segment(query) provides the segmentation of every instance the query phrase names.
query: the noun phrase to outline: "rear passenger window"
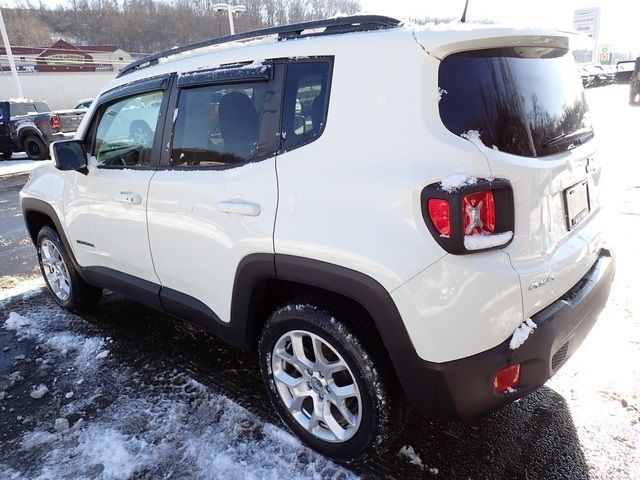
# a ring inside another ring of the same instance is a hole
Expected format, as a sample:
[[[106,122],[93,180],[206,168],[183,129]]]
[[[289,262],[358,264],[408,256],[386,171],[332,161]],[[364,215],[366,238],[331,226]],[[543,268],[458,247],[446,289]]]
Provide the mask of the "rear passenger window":
[[[288,64],[286,81],[283,117],[283,149],[290,149],[312,141],[320,135],[326,121],[330,67],[330,61],[301,61]]]
[[[188,166],[195,167],[211,167],[238,164],[260,158],[274,152],[277,147],[275,133],[261,142],[262,126],[273,112],[271,107],[275,94],[272,82],[248,82],[250,83],[218,84],[181,89],[174,131],[170,165],[174,167]]]

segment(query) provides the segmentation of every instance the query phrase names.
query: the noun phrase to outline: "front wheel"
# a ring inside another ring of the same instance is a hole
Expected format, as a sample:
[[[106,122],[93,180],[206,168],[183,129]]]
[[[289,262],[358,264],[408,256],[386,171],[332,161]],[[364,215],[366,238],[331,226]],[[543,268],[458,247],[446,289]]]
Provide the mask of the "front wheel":
[[[45,144],[40,138],[35,135],[30,135],[25,138],[23,144],[23,149],[31,159],[36,160],[43,160],[48,158],[48,153],[47,148]]]
[[[48,226],[43,226],[37,237],[37,253],[39,264],[49,292],[57,304],[64,308],[73,312],[78,313],[92,309],[100,300],[102,293],[102,289],[91,285],[82,279],[76,270],[56,230]]]
[[[360,459],[385,450],[404,425],[405,404],[394,390],[394,382],[378,347],[373,343],[364,344],[341,319],[316,306],[301,303],[284,306],[273,313],[266,323],[259,345],[260,366],[271,401],[284,423],[308,445],[325,455],[342,460]]]

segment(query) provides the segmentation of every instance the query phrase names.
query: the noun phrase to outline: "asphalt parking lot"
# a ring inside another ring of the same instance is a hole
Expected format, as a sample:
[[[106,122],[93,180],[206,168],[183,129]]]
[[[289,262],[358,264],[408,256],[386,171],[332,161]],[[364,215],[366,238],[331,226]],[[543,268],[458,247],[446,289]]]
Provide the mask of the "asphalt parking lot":
[[[640,254],[640,169],[635,138],[640,121],[640,109],[627,105],[627,90],[613,85],[588,92],[601,147],[600,158],[606,169],[604,200],[610,213],[607,235],[618,258],[618,270],[610,302],[586,342],[553,379],[535,393],[475,423],[436,423],[412,415],[404,433],[388,454],[359,465],[337,465],[306,448],[282,429],[263,392],[255,356],[234,349],[211,337],[182,328],[169,317],[112,293],[106,295],[96,312],[81,318],[60,310],[39,286],[34,250],[23,225],[17,197],[25,176],[0,177],[0,478],[350,478],[360,476],[364,478],[640,479],[640,302],[637,277]],[[403,446],[411,446],[418,457],[398,454]]]

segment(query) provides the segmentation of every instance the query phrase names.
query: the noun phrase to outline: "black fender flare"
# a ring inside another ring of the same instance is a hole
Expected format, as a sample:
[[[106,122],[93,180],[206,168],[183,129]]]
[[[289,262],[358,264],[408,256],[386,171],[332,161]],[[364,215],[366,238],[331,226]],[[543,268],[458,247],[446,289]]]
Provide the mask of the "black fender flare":
[[[26,122],[17,126],[16,131],[16,136],[17,144],[21,149],[24,139],[29,135],[33,134],[39,138],[47,145],[48,143],[44,137],[42,133],[38,128],[33,122]]]
[[[254,254],[244,258],[239,265],[234,284],[231,314],[231,325],[237,335],[236,339],[245,337],[245,344],[249,344],[248,335],[248,320],[252,291],[262,280],[271,279],[293,282],[321,289],[350,298],[362,306],[373,320],[372,328],[377,329],[398,378],[407,396],[415,398],[414,390],[425,386],[415,378],[416,365],[426,362],[417,355],[399,311],[389,293],[379,282],[365,274],[348,268],[317,260],[282,254]]]
[[[52,206],[44,201],[38,199],[28,198],[21,198],[21,206],[24,223],[35,247],[36,246],[38,231],[32,231],[28,222],[29,214],[34,212],[44,215],[50,219],[59,235],[63,244],[71,259],[74,267],[79,274],[85,281],[87,280],[82,269],[78,263],[73,252],[71,245],[67,238],[64,230],[56,212]]]

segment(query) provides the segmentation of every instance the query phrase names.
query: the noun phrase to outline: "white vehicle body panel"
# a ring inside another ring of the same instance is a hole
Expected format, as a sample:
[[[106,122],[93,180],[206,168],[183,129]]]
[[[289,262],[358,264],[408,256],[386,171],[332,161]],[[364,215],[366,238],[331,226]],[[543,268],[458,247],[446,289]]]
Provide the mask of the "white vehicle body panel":
[[[64,196],[65,202],[64,220],[69,232],[69,240],[75,250],[76,258],[79,264],[84,267],[105,267],[152,282],[159,283],[155,274],[148,241],[146,212],[149,183],[155,172],[151,170],[117,169],[97,168],[92,159],[89,164],[89,173],[85,175],[77,172],[69,172]],[[137,204],[126,202],[121,194],[131,194],[139,196],[141,203]]]
[[[159,171],[151,182],[148,210],[149,240],[156,270],[162,285],[195,298],[211,309],[224,322],[229,322],[235,274],[240,261],[246,256],[253,253],[273,253],[273,228],[277,202],[275,159],[271,158],[263,161],[228,170],[209,170],[189,171],[171,170]],[[259,215],[254,212],[229,213],[230,207],[229,203],[259,205]]]

